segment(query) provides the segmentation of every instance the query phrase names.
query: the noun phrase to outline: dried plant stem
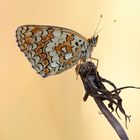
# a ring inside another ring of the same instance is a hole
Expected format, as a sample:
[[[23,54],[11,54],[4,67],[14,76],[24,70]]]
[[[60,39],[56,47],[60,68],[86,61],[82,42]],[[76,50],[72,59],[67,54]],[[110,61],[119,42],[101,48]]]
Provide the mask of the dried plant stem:
[[[129,139],[123,128],[116,118],[114,117],[112,113],[114,110],[114,109],[113,105],[117,105],[116,106],[115,110],[119,118],[119,115],[117,111],[119,109],[121,113],[125,116],[126,127],[127,129],[127,120],[131,121],[130,120],[130,116],[126,115],[125,111],[123,108],[122,104],[122,100],[119,94],[123,89],[130,88],[140,89],[140,87],[128,86],[117,88],[114,83],[101,77],[97,71],[96,66],[91,62],[85,62],[87,63],[83,63],[77,66],[76,70],[78,74],[79,74],[81,78],[86,92],[84,97],[83,100],[86,101],[88,97],[89,96],[93,97],[97,105],[101,111],[107,119],[114,129],[120,138],[122,140],[129,140]],[[111,91],[107,90],[107,89],[103,83],[105,82],[112,86],[113,90]],[[103,101],[105,100],[109,101],[108,108],[106,106]],[[112,111],[111,113],[108,109],[109,107]]]

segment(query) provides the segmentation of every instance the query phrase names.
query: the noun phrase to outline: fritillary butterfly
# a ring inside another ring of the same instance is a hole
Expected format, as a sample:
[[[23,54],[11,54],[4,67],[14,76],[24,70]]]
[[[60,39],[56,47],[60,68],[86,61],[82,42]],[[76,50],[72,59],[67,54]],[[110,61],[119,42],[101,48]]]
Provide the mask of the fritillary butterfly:
[[[20,49],[25,55],[28,59],[32,66],[42,77],[46,77],[52,75],[58,74],[72,67],[77,64],[80,59],[83,62],[87,61],[91,56],[92,51],[95,46],[96,46],[98,39],[98,35],[94,34],[94,36],[89,39],[87,39],[80,34],[75,31],[66,28],[54,26],[42,25],[24,25],[17,28],[16,33],[17,42]]]

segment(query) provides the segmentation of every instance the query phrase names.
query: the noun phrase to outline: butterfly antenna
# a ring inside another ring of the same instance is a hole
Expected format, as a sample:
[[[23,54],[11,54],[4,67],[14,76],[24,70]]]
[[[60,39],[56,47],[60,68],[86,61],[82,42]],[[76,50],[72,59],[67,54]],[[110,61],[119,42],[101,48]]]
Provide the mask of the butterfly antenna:
[[[101,13],[100,18],[95,29],[93,36],[94,36],[98,33],[96,33],[100,23],[103,16]]]
[[[112,25],[112,23],[110,24],[106,26],[105,26],[99,30],[99,31],[94,33],[94,37],[96,35],[103,30],[111,25]],[[116,21],[117,22],[116,18],[114,21],[113,19],[113,25]]]

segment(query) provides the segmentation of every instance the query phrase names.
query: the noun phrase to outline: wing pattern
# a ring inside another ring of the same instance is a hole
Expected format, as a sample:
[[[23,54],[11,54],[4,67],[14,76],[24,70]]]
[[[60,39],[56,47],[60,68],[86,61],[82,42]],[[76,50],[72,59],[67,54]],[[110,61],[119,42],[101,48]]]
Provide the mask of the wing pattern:
[[[72,67],[77,64],[80,59],[84,54],[87,50],[89,43],[88,45],[88,40],[78,33],[72,30],[65,28],[55,26],[35,25],[24,25],[17,28],[16,33],[17,42],[20,49],[25,55],[28,59],[34,69],[40,74],[44,77],[50,76],[51,75],[58,74]]]

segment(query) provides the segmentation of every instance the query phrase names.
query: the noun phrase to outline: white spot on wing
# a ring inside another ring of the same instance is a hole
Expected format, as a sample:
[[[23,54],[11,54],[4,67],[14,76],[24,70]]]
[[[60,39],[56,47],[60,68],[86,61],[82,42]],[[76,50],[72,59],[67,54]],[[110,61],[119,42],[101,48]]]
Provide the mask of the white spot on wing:
[[[35,42],[34,44],[33,42],[32,47],[33,50],[37,48],[37,44]]]
[[[67,35],[64,31],[62,35],[61,34],[61,39],[64,40],[66,40],[66,37]]]
[[[37,42],[41,41],[41,37],[37,35],[38,36],[34,36],[31,42],[34,43],[32,42]]]
[[[31,57],[34,57],[36,53],[35,51],[31,51]]]
[[[49,52],[49,55],[52,56],[52,61],[59,60],[58,54],[54,51]]]
[[[22,30],[22,33],[25,33],[27,31],[27,27],[25,25]]]
[[[40,61],[40,57],[39,56],[36,56],[32,58],[35,59],[35,65]]]
[[[35,55],[35,51],[28,51],[28,58],[33,58]]]
[[[55,60],[54,62],[50,64],[52,66],[50,67],[56,68],[54,67],[59,67],[59,66],[56,62]]]
[[[33,59],[29,59],[29,60],[33,67],[34,65],[35,67],[35,60]]]
[[[62,49],[66,54],[66,48],[64,47]]]
[[[25,33],[26,37],[31,36],[32,36],[32,32],[27,32]]]
[[[53,33],[54,37],[59,38],[60,38],[61,34],[61,31],[55,30]]]
[[[51,40],[55,43],[56,43],[60,40],[57,38],[52,38]]]
[[[54,42],[49,42],[51,43],[48,43],[45,49],[47,53],[48,52],[53,51],[53,49],[55,46]]]
[[[58,54],[54,51],[50,51],[52,52],[49,52],[50,56],[54,56]]]
[[[71,53],[69,53],[65,54],[66,61],[67,60],[73,57]]]
[[[36,47],[37,49],[37,45],[35,44],[29,44],[28,46],[28,50],[31,51],[31,50],[35,50]]]
[[[36,72],[39,72],[43,70],[44,69],[42,65],[41,64],[37,64],[34,68],[38,71]]]
[[[41,35],[47,35],[48,33],[49,32],[45,29],[42,29],[43,34]]]

